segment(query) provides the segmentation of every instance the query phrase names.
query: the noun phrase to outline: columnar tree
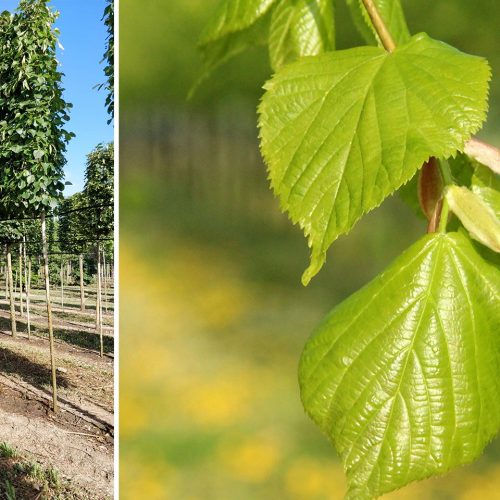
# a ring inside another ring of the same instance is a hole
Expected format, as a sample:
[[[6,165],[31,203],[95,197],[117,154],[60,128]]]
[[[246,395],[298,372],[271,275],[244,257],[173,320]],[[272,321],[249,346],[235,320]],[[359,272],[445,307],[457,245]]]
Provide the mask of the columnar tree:
[[[97,288],[96,325],[100,338],[100,352],[103,357],[102,319],[101,306],[102,297],[101,292],[101,241],[109,237],[113,233],[114,217],[113,205],[114,191],[114,147],[112,142],[107,144],[99,144],[87,157],[84,194],[85,199],[89,207],[95,207],[87,213],[86,235],[88,240],[96,239],[97,277]]]
[[[112,122],[114,117],[114,0],[107,0],[107,4],[104,12],[103,19],[107,32],[106,47],[103,60],[101,61],[106,63],[104,73],[107,79],[106,83],[98,85],[99,90],[105,88],[107,92],[106,103],[106,107],[110,117],[108,124]]]
[[[12,218],[12,212],[2,202],[7,193],[3,180],[5,175],[9,168],[7,160],[12,152],[3,145],[6,138],[6,134],[8,113],[8,107],[4,91],[6,87],[6,82],[13,76],[12,63],[12,57],[13,53],[12,48],[15,35],[15,31],[13,23],[13,17],[9,12],[5,11],[0,15],[0,170],[0,219],[8,219]],[[0,240],[5,249],[6,257],[6,290],[10,298],[11,326],[12,336],[16,335],[15,309],[14,302],[12,272],[12,264],[11,245],[13,237],[11,224],[1,223],[0,232]]]
[[[78,254],[79,260],[79,273],[81,310],[85,311],[85,291],[84,293],[83,255],[88,251],[87,237],[85,232],[86,216],[86,210],[81,210],[86,207],[86,201],[82,192],[79,192],[67,198],[61,203],[59,211],[60,212],[58,228],[58,235],[60,250],[69,254]]]
[[[57,410],[57,390],[48,262],[45,214],[55,207],[62,193],[66,145],[73,135],[64,129],[64,124],[69,118],[68,113],[70,106],[63,98],[63,90],[61,84],[62,75],[58,68],[56,49],[59,33],[53,26],[59,14],[47,6],[48,0],[22,0],[14,15],[3,17],[3,25],[6,26],[3,47],[0,84],[1,107],[0,136],[0,157],[2,161],[0,177],[0,185],[2,190],[0,204],[3,212],[9,214],[12,218],[35,215],[40,216],[43,247],[53,393],[53,409]]]

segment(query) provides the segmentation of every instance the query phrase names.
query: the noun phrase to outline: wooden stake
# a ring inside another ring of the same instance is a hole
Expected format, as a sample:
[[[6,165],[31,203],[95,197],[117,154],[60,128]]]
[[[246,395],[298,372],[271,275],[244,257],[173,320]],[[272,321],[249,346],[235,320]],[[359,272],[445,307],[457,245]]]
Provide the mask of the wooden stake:
[[[15,299],[13,287],[13,280],[12,261],[10,247],[8,244],[6,248],[7,258],[7,270],[9,286],[10,306],[11,330],[13,338],[17,336],[16,320],[15,309],[15,305],[14,303]]]
[[[46,231],[45,213],[42,213],[41,220],[41,225],[42,241],[44,265],[45,285],[46,293],[47,313],[49,336],[50,355],[52,378],[53,411],[57,412],[58,407],[57,400],[57,379],[56,375],[55,352],[52,318],[52,313],[50,293],[49,264]]]

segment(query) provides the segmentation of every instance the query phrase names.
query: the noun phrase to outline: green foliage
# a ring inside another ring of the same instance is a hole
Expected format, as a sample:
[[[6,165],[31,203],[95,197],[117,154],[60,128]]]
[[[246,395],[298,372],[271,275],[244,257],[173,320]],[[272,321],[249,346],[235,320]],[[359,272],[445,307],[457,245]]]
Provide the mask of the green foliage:
[[[17,221],[0,221],[0,243],[3,245],[9,245],[13,243],[18,242],[22,240],[22,229],[20,223]]]
[[[472,185],[472,190],[481,200],[492,212],[498,221],[500,218],[500,193],[496,190],[492,188],[488,187],[481,187],[476,185]]]
[[[374,2],[381,17],[395,41],[397,46],[408,42],[410,38],[409,32],[400,0],[375,0]],[[358,30],[368,45],[377,45],[383,47],[378,35],[372,24],[364,6],[362,0],[346,0],[351,10],[353,20]]]
[[[500,221],[499,217],[500,209],[500,194],[496,191],[489,188],[476,188],[472,191],[465,187],[451,186],[447,189],[446,198],[452,211],[457,215],[464,226],[470,233],[473,238],[495,251],[500,253]]]
[[[86,253],[89,245],[85,240],[89,237],[90,231],[86,226],[88,220],[87,201],[82,191],[62,200],[58,212],[60,214],[58,228],[58,237],[60,248],[63,252],[74,253]]]
[[[485,117],[489,70],[485,60],[464,54],[421,33],[390,55],[382,49],[365,47],[339,51],[301,60],[280,70],[265,86],[267,91],[259,108],[262,152],[268,166],[272,187],[294,223],[299,223],[308,237],[312,248],[311,265],[302,278],[305,284],[319,271],[325,261],[327,249],[340,234],[348,232],[363,214],[379,205],[382,201],[410,179],[430,156],[447,158],[463,147],[470,135],[478,130]],[[438,107],[434,105],[437,100],[442,104]]]
[[[22,0],[14,14],[4,13],[0,25],[0,160],[0,213],[8,216],[31,215],[54,207],[64,187],[62,182],[66,145],[73,135],[64,129],[65,122],[69,119],[68,112],[71,105],[64,101],[61,83],[62,74],[58,70],[58,63],[56,59],[56,48],[59,32],[53,26],[58,14],[49,8],[46,0]]]
[[[17,454],[16,450],[6,442],[0,442],[0,457],[7,458],[14,458]]]
[[[114,147],[112,142],[108,144],[99,144],[92,152],[87,155],[87,162],[85,176],[85,184],[83,195],[87,207],[96,207],[95,210],[88,210],[84,217],[79,219],[79,230],[89,239],[94,239],[103,237],[107,237],[113,232],[114,214],[112,205],[114,197]]]
[[[344,463],[350,484],[349,497],[356,500],[372,498],[405,485],[409,480],[422,479],[475,459],[498,430],[500,419],[499,339],[497,330],[500,319],[499,299],[500,271],[482,259],[465,236],[457,233],[428,235],[411,247],[384,272],[333,310],[319,327],[307,344],[301,359],[300,380],[302,399],[307,412],[333,441]]]
[[[333,442],[343,460],[349,483],[349,499],[369,499],[476,459],[500,427],[500,344],[498,340],[500,273],[494,252],[500,252],[499,177],[463,153],[467,141],[480,129],[486,117],[490,69],[485,59],[468,55],[423,33],[411,37],[399,0],[347,0],[355,23],[369,45],[334,52],[332,2],[224,0],[201,40],[208,70],[245,48],[260,22],[259,35],[268,45],[275,74],[266,84],[259,112],[261,150],[268,167],[271,186],[291,220],[303,229],[311,248],[311,264],[302,277],[305,285],[323,267],[329,246],[367,213],[400,189],[410,205],[425,212],[430,233],[401,255],[386,271],[333,310],[306,345],[300,367],[301,396],[307,412]],[[449,219],[450,209],[458,218]]]
[[[335,48],[333,3],[329,0],[293,0],[279,2],[272,13],[269,35],[269,49],[271,66],[276,70],[286,63],[292,62],[301,57],[316,55]]]
[[[217,67],[232,57],[253,46],[264,42],[269,23],[269,16],[265,15],[276,0],[224,0],[220,5],[216,13],[200,37],[199,46],[203,56],[203,69],[197,85]]]
[[[334,19],[333,4],[331,0],[224,0],[201,36],[199,46],[204,58],[203,72],[198,83],[217,67],[232,57],[255,45],[268,43],[271,65],[275,69],[302,56],[315,55],[334,48]]]
[[[106,62],[104,73],[107,79],[106,83],[97,86],[100,91],[103,87],[107,90],[106,103],[106,107],[110,117],[108,124],[112,122],[114,117],[114,0],[107,0],[107,4],[105,8],[103,18],[105,26],[107,30],[106,48],[102,62]]]
[[[15,488],[12,483],[8,480],[5,480],[5,490],[6,500],[16,500],[17,497]]]

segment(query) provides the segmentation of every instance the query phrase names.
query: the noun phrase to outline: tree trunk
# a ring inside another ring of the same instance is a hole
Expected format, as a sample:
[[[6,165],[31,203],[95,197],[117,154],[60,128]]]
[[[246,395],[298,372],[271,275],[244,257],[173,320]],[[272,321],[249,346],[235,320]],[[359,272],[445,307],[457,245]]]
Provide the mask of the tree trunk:
[[[60,275],[61,291],[61,305],[62,311],[64,314],[64,264],[62,259],[61,261]]]
[[[108,305],[107,284],[107,274],[106,269],[107,269],[105,253],[104,251],[102,252],[103,258],[103,271],[102,271],[104,282],[104,307],[106,314],[108,311]]]
[[[47,313],[49,336],[50,354],[52,378],[53,411],[57,413],[57,381],[56,374],[55,355],[54,340],[52,320],[52,313],[50,293],[49,264],[46,231],[45,213],[42,213],[41,220],[41,231],[43,252],[44,266],[45,285],[47,309]]]
[[[97,328],[100,340],[100,356],[103,357],[104,353],[103,339],[102,318],[102,308],[101,285],[101,269],[100,248],[100,244],[98,241],[97,246],[97,298],[96,302],[97,318]]]
[[[80,283],[80,291],[81,307],[81,311],[85,311],[85,293],[84,289],[83,270],[83,255],[79,254],[79,263]]]
[[[7,245],[7,270],[9,285],[10,309],[11,328],[12,336],[15,337],[17,336],[16,320],[15,311],[15,302],[14,304],[15,299],[13,287],[13,282],[12,259],[9,245]]]
[[[22,261],[23,261],[22,256],[22,243],[20,243],[19,246],[19,283],[20,305],[20,314],[22,318],[24,316],[23,301],[23,280],[22,275],[23,277],[22,266],[23,268]]]
[[[8,270],[7,263],[4,267],[5,283],[5,299],[8,300],[9,296],[9,283]],[[7,254],[7,247],[6,245],[5,254]]]
[[[27,293],[26,297],[27,317],[27,322],[28,338],[30,341],[31,337],[31,332],[30,309],[30,299],[31,279],[32,275],[31,266],[31,256],[28,261],[28,274],[26,282],[26,293]],[[26,260],[26,255],[25,258]]]
[[[28,275],[32,269],[28,273],[27,269],[26,246],[26,242],[25,244],[26,239],[23,234],[23,251],[24,273],[24,277],[26,297],[26,305],[27,325],[28,341],[31,337],[30,325],[30,312],[29,291],[29,286]],[[31,279],[31,276],[29,276],[29,279]]]

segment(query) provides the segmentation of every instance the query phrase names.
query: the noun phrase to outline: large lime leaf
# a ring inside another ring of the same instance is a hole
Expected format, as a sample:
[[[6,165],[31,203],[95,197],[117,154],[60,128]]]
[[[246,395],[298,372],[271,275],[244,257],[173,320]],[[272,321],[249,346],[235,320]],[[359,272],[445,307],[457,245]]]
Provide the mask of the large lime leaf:
[[[261,150],[268,165],[272,188],[292,220],[303,228],[312,248],[311,265],[302,278],[306,284],[323,266],[327,249],[340,234],[347,232],[363,214],[377,206],[389,195],[410,179],[430,156],[447,157],[462,149],[466,140],[479,129],[486,115],[489,66],[484,59],[465,54],[424,34],[419,34],[390,54],[379,48],[363,47],[309,57],[283,67],[265,86],[266,91],[260,106]]]
[[[266,41],[270,20],[268,14],[272,6],[278,0],[222,0],[216,12],[200,37],[199,46],[203,56],[204,62],[201,75],[193,90],[215,68],[247,48]]]
[[[467,238],[458,233],[428,235],[408,249],[382,274],[333,310],[320,326],[306,345],[300,364],[301,397],[307,412],[332,440],[344,463],[349,485],[349,498],[360,500],[379,496],[416,480],[443,473],[456,466],[475,460],[500,427],[500,337],[497,332],[500,319],[500,272],[481,258]]]
[[[278,4],[272,14],[269,36],[269,49],[271,64],[275,70],[287,63],[294,61],[300,57],[315,55],[334,49],[335,44],[334,33],[334,13],[332,0],[285,0]]]
[[[406,22],[400,0],[374,0],[374,3],[389,32],[397,45],[403,44],[409,41],[410,35]],[[353,20],[360,33],[368,44],[383,46],[375,30],[367,12],[363,4],[362,0],[347,0]]]

